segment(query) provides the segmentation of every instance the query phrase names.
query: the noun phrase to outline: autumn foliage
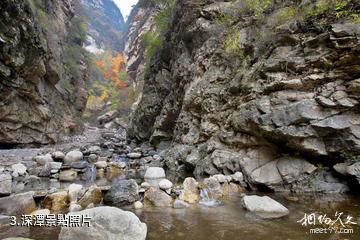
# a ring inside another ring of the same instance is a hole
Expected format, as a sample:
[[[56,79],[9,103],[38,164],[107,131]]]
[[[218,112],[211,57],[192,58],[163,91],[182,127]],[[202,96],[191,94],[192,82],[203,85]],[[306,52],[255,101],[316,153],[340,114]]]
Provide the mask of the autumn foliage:
[[[113,82],[114,86],[115,86],[119,89],[124,89],[128,87],[128,86],[122,76],[123,71],[124,73],[125,67],[125,61],[124,56],[120,53],[114,56],[110,54],[105,54],[103,58],[103,59],[96,61],[96,65],[100,70],[102,73],[105,80],[108,80]]]

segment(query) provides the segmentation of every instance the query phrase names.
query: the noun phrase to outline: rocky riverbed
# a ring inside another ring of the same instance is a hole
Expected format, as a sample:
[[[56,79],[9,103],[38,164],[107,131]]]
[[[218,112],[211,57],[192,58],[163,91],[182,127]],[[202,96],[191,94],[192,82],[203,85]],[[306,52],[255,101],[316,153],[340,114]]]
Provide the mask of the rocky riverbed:
[[[138,146],[127,141],[125,129],[116,130],[89,128],[84,135],[70,138],[55,146],[33,149],[2,150],[0,154],[2,158],[0,190],[0,211],[1,217],[0,238],[20,236],[36,239],[73,239],[80,234],[85,239],[90,237],[94,239],[110,239],[116,235],[133,236],[133,239],[169,239],[235,239],[241,233],[246,240],[249,236],[259,240],[273,228],[280,232],[274,239],[309,239],[308,228],[301,228],[301,215],[314,213],[321,214],[331,214],[335,211],[342,211],[352,216],[356,228],[359,223],[359,198],[336,195],[293,195],[289,192],[274,194],[252,193],[248,183],[241,172],[227,175],[218,174],[201,179],[186,177],[182,179],[174,178],[165,171],[163,153],[145,144]],[[90,232],[83,228],[71,228],[54,226],[43,231],[36,231],[39,227],[28,227],[10,226],[10,216],[20,216],[25,214],[36,216],[52,214],[86,214],[93,217],[92,222],[97,225]],[[350,236],[359,236],[359,231]],[[332,235],[326,234],[323,239]],[[106,211],[112,213],[102,215]],[[122,228],[126,224],[131,227]],[[86,137],[88,133],[92,138]]]

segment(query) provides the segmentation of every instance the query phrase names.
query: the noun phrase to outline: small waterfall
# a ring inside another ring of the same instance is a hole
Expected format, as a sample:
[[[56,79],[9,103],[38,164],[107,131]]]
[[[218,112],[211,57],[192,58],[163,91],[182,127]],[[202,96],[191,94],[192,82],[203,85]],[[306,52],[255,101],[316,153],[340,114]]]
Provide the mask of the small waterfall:
[[[211,197],[211,195],[207,188],[202,188],[200,192],[200,198],[201,198],[199,203],[202,205],[209,207],[215,207],[220,205],[221,203],[221,202]]]
[[[87,183],[94,183],[96,179],[97,174],[97,170],[95,165],[90,165],[92,166],[88,167],[87,172]]]

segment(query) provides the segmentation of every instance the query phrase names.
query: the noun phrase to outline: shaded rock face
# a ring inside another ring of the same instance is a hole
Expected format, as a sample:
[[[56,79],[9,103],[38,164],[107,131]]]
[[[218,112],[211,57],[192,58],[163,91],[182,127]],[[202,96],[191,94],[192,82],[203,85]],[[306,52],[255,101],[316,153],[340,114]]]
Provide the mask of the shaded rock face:
[[[94,53],[98,53],[95,51],[100,50],[111,49],[116,52],[120,52],[124,49],[123,37],[125,32],[126,26],[125,22],[120,10],[112,0],[80,0],[81,8],[75,9],[80,13],[84,14],[89,20],[89,24],[88,39],[86,44],[86,49]]]
[[[339,179],[331,167],[339,162],[346,162],[347,167],[359,160],[360,146],[359,80],[360,60],[359,56],[360,42],[360,26],[349,20],[326,19],[325,15],[309,22],[291,19],[275,25],[274,20],[284,6],[277,4],[259,21],[251,14],[240,14],[231,16],[231,27],[219,23],[219,16],[237,8],[236,3],[217,1],[179,1],[175,10],[172,24],[161,49],[152,60],[149,73],[145,75],[142,97],[134,112],[128,131],[130,136],[140,141],[148,141],[160,147],[169,146],[162,154],[169,169],[180,172],[185,167],[197,176],[206,176],[221,173],[228,175],[238,171],[243,173],[246,182],[253,188],[264,187],[280,191],[310,191],[341,192],[349,190],[345,182]],[[357,173],[345,175],[356,178]]]
[[[30,143],[45,144],[57,141],[60,134],[69,132],[77,127],[76,118],[85,106],[87,97],[84,81],[87,77],[85,62],[76,62],[74,67],[80,67],[79,76],[75,77],[69,74],[64,63],[65,49],[68,45],[68,31],[72,27],[73,9],[73,4],[72,0],[54,1],[56,0],[46,1],[46,6],[41,6],[29,1],[15,1],[5,0],[0,3],[0,82],[0,144],[25,144]]]

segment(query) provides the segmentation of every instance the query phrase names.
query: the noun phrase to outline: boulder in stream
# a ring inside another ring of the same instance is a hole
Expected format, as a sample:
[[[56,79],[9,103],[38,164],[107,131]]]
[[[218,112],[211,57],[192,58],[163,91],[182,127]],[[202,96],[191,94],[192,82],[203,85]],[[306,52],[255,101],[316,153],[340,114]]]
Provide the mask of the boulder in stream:
[[[27,193],[16,194],[6,197],[0,198],[0,215],[20,215],[29,214],[36,210],[36,205],[33,197],[34,193],[32,192],[25,192]]]
[[[111,239],[116,240],[145,240],[147,233],[147,227],[145,223],[142,223],[136,215],[130,212],[121,210],[121,209],[113,207],[98,207],[89,209],[74,213],[75,214],[90,217],[90,221],[91,227],[85,226],[72,228],[64,227],[62,228],[59,236],[59,240],[67,240],[71,239],[84,240],[107,240]]]
[[[135,180],[131,179],[129,180],[121,180],[112,185],[108,192],[105,195],[103,200],[104,204],[112,206],[121,207],[125,206],[130,205],[137,201],[139,197],[138,192],[138,186]]]
[[[188,177],[188,178],[185,179],[183,183],[183,190],[179,197],[182,200],[189,203],[195,203],[199,201],[200,199],[200,192],[198,188],[198,184],[196,180],[193,178]]]
[[[64,160],[65,163],[70,163],[77,162],[83,160],[83,153],[77,150],[73,150],[73,151],[68,152],[65,157]]]
[[[250,196],[244,196],[241,201],[244,208],[251,212],[252,212],[259,216],[263,218],[279,218],[285,216],[289,214],[289,210],[281,204],[278,202],[267,196],[259,196],[254,195]]]
[[[157,207],[171,207],[173,202],[173,198],[163,191],[157,188],[153,187],[150,187],[145,193],[145,194],[144,198],[148,201],[153,205]]]

